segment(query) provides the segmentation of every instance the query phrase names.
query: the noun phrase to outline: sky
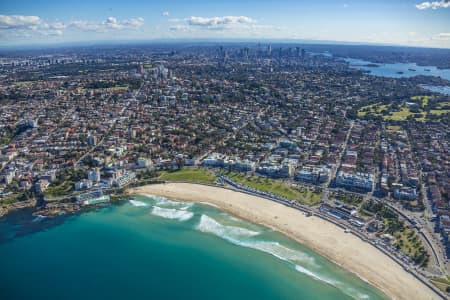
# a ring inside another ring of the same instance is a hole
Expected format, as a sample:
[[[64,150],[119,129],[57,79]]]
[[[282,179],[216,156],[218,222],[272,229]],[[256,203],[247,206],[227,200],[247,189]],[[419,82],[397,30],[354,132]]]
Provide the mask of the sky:
[[[450,0],[425,1],[421,0],[244,0],[166,0],[162,1],[156,0],[139,1],[135,0],[110,0],[106,1],[82,0],[0,0],[0,46],[32,45],[104,41],[137,41],[195,39],[206,39],[225,40],[229,39],[250,40],[302,40],[371,43],[450,48]]]

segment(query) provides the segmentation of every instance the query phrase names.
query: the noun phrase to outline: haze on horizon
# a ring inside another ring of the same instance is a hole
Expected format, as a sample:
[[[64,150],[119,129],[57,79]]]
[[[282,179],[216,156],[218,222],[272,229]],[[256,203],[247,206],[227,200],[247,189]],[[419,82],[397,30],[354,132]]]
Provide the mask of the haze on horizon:
[[[188,1],[178,0],[142,2],[135,0],[125,1],[54,1],[8,0],[0,5],[0,46],[9,46],[104,41],[146,41],[158,39],[170,40],[193,39],[245,39],[302,40],[389,44],[411,46],[450,48],[450,0],[427,1],[419,0],[381,0],[377,1],[335,0],[310,1],[298,0],[282,0],[214,1],[198,0]]]

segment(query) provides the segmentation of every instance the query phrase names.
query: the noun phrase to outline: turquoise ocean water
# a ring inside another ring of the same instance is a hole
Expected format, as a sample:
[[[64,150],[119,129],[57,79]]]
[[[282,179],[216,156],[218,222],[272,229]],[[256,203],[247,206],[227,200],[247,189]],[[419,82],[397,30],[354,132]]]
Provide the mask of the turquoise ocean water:
[[[78,215],[52,218],[33,218],[26,210],[0,219],[0,283],[1,299],[198,299],[388,299],[382,293],[343,269],[306,248],[271,230],[234,217],[219,210],[205,205],[173,201],[162,197],[150,196],[136,196],[119,205],[109,206]]]

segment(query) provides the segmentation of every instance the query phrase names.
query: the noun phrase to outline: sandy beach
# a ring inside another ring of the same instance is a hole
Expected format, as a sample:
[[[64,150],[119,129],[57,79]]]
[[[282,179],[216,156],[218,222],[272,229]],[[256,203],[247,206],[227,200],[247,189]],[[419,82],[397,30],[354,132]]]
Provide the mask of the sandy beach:
[[[247,194],[216,187],[184,183],[169,183],[150,185],[131,189],[127,192],[134,194],[146,194],[157,195],[179,200],[210,203],[232,214],[255,223],[263,224],[286,235],[327,258],[335,262],[383,291],[390,297],[394,299],[442,299],[439,296],[396,263],[390,258],[374,247],[351,234],[345,233],[343,229],[317,217],[306,217],[302,212],[268,200]]]

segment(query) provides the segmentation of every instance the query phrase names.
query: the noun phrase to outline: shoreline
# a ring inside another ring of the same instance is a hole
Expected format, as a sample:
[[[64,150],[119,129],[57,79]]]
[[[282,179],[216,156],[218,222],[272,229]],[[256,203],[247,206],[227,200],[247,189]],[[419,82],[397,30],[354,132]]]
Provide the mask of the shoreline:
[[[393,299],[442,299],[441,297],[405,270],[388,256],[370,244],[349,233],[345,233],[343,229],[316,216],[307,217],[303,212],[263,198],[223,188],[189,183],[166,183],[150,185],[127,189],[126,194],[148,194],[162,196],[178,200],[207,204],[214,206],[228,213],[275,230],[330,260],[336,264],[354,274],[362,280],[379,289],[389,297]]]

